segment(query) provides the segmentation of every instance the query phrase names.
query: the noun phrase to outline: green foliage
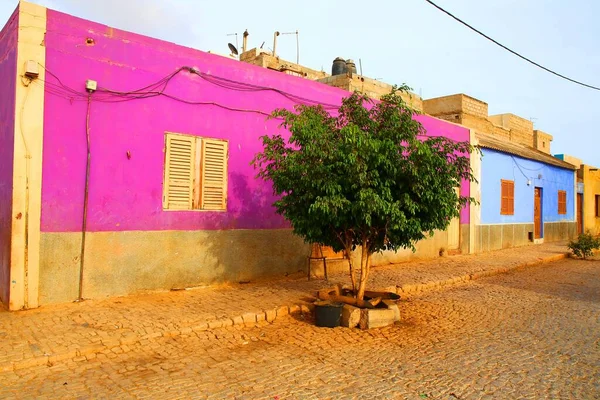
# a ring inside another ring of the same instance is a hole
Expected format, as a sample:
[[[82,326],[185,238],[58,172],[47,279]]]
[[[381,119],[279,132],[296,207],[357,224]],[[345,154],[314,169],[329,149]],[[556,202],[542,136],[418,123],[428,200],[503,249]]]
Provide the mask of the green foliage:
[[[332,116],[320,106],[297,106],[295,112],[279,109],[272,115],[283,120],[281,126],[292,133],[287,141],[279,134],[261,137],[265,149],[254,157],[253,164],[259,171],[258,176],[272,182],[274,193],[280,198],[274,204],[278,213],[289,220],[295,232],[309,242],[332,246],[336,251],[354,249],[359,245],[370,254],[380,251],[414,247],[415,242],[433,234],[434,230],[445,230],[451,219],[459,216],[460,209],[474,199],[459,196],[455,190],[462,180],[473,181],[469,160],[473,147],[467,142],[455,142],[447,138],[428,136],[420,123],[413,118],[415,111],[405,104],[399,93],[410,89],[402,85],[376,103],[358,92],[344,99],[337,115]]]
[[[568,244],[568,248],[572,251],[575,256],[585,259],[593,255],[593,251],[600,249],[600,238],[596,238],[588,231],[584,233],[581,233],[575,241],[570,241]]]

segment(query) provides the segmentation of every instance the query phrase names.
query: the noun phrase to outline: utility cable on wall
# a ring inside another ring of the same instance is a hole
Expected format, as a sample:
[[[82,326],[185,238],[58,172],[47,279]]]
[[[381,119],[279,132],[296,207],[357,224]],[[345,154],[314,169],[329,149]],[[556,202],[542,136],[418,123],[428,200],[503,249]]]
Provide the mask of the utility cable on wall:
[[[89,91],[87,101],[86,120],[85,124],[87,156],[86,161],[86,171],[84,189],[83,216],[82,217],[82,235],[80,253],[79,289],[78,292],[78,301],[83,301],[83,284],[84,264],[87,228],[87,220],[89,197],[89,186],[91,162],[90,129],[90,116],[92,97],[92,91]]]
[[[598,87],[588,84],[582,82],[568,77],[552,70],[524,56],[504,45],[495,40],[467,23],[441,7],[432,1],[430,0],[423,0],[431,5],[441,11],[468,28],[490,41],[520,58],[554,75],[571,82],[588,88],[600,91],[600,87]]]
[[[202,105],[211,105],[237,112],[252,112],[268,116],[271,114],[260,110],[242,109],[223,105],[218,103],[189,100],[165,93],[167,86],[173,78],[184,71],[195,74],[208,83],[230,90],[244,92],[270,91],[277,93],[299,105],[313,106],[320,105],[326,109],[337,109],[339,105],[324,103],[315,100],[290,93],[280,89],[231,80],[201,72],[196,68],[184,66],[153,83],[141,88],[129,91],[120,91],[99,87],[94,96],[94,101],[112,103],[122,102],[164,96],[187,104]],[[60,78],[41,65],[56,82],[41,82],[49,93],[66,98],[72,101],[87,101],[87,95],[64,84]]]

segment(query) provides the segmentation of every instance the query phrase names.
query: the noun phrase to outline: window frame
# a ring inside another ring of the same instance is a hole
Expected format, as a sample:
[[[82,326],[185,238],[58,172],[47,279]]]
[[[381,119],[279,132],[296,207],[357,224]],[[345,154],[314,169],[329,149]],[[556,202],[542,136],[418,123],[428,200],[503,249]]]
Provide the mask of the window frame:
[[[596,218],[600,218],[600,194],[596,194],[595,197],[595,216]]]
[[[567,203],[568,205],[567,196],[567,192],[564,190],[558,190],[558,215],[566,215],[567,213]]]
[[[514,181],[501,179],[500,203],[500,214],[509,216],[510,215],[514,215]]]
[[[228,203],[229,147],[229,141],[225,139],[213,138],[197,135],[185,134],[173,132],[165,132],[163,152],[164,153],[163,176],[162,210],[169,212],[173,211],[202,212],[226,212]],[[172,149],[169,145],[173,139],[179,139],[193,143],[189,146],[192,159],[190,163],[189,177],[190,197],[188,206],[171,206],[169,195],[172,183],[169,173],[172,157]],[[222,153],[217,155],[221,156],[222,178],[216,181],[212,179],[212,186],[206,178],[207,164],[205,160],[214,157],[214,153],[207,156],[208,148],[215,149],[215,145],[222,148]],[[220,198],[214,196],[215,181],[220,187]],[[216,208],[214,204],[215,198],[223,204]],[[207,192],[211,191],[209,200],[205,199]],[[204,201],[210,201],[214,203],[207,206]]]

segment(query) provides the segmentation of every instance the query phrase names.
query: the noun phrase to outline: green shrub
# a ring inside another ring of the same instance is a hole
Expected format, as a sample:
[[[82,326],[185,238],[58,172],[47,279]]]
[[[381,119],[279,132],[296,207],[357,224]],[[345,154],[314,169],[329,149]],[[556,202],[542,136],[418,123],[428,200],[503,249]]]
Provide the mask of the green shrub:
[[[593,255],[593,251],[600,249],[600,239],[595,237],[589,232],[581,233],[575,241],[570,241],[568,244],[568,248],[572,251],[575,256],[585,259],[588,257]]]

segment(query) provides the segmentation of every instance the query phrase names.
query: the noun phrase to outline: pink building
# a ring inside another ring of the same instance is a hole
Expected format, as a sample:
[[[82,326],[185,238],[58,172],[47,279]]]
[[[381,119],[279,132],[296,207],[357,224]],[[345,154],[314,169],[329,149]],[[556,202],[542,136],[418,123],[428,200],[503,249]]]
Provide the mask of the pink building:
[[[273,211],[271,187],[256,178],[250,161],[260,149],[260,136],[278,131],[278,122],[265,120],[272,110],[301,103],[318,103],[334,108],[348,92],[319,83],[94,23],[22,1],[0,34],[0,250],[0,300],[11,309],[33,308],[45,304],[162,289],[181,288],[222,281],[235,282],[305,270],[309,246],[292,234],[287,223]],[[434,255],[445,246],[469,248],[469,210],[464,211],[454,233],[441,233],[419,245],[418,256]],[[431,117],[418,117],[430,134],[469,141],[469,130]],[[378,262],[388,262],[414,256],[409,252],[380,255]],[[85,84],[97,82],[97,90],[88,93]],[[469,194],[469,185],[463,185],[462,194]],[[89,137],[89,176],[87,171]]]

